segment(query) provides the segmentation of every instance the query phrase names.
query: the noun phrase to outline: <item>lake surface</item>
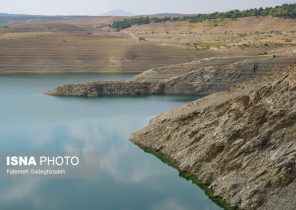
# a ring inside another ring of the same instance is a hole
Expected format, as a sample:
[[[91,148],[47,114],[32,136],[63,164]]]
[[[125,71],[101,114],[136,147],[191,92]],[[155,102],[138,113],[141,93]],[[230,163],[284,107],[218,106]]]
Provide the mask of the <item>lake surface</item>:
[[[48,152],[58,152],[70,149],[77,150],[95,150],[99,156],[97,163],[100,169],[99,175],[94,178],[0,178],[0,209],[25,210],[47,210],[51,209],[58,210],[154,210],[215,210],[221,208],[211,201],[199,187],[180,177],[178,171],[163,163],[151,154],[147,154],[129,141],[129,137],[132,132],[146,125],[152,117],[192,100],[192,97],[180,96],[165,96],[94,98],[71,98],[44,96],[44,92],[59,85],[66,83],[78,83],[97,80],[121,80],[129,78],[130,74],[75,74],[33,75],[29,74],[23,75],[0,75],[0,84],[1,105],[0,114],[0,150],[8,152],[24,152],[29,151]]]

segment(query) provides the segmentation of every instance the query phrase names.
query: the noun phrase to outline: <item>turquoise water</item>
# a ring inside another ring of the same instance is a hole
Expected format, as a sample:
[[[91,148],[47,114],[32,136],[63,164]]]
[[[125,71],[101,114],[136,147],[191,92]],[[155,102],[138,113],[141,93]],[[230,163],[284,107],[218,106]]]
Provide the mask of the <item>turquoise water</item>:
[[[2,151],[11,152],[37,151],[41,152],[58,152],[70,149],[79,150],[95,150],[99,156],[97,163],[100,169],[99,175],[94,178],[62,178],[58,179],[48,178],[0,178],[0,209],[43,210],[51,209],[60,210],[118,210],[191,210],[195,209],[206,210],[222,209],[207,197],[203,191],[189,181],[178,176],[178,171],[168,166],[152,155],[146,153],[133,144],[129,140],[130,133],[146,125],[152,117],[192,100],[192,97],[180,96],[117,97],[113,98],[71,98],[46,96],[42,94],[49,89],[65,83],[76,83],[97,80],[124,80],[132,75],[104,74],[93,74],[17,75],[0,75],[0,84],[1,105],[0,114],[0,147]]]

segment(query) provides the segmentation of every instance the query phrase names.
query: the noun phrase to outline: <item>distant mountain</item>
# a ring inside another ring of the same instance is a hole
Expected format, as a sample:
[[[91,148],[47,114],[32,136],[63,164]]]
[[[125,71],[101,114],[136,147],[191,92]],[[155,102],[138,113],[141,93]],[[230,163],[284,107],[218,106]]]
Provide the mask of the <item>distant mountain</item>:
[[[175,13],[160,13],[158,14],[154,14],[151,16],[155,16],[168,17],[175,17],[186,16],[189,14]]]
[[[100,14],[100,16],[134,16],[134,14],[118,9],[114,10],[113,10]]]

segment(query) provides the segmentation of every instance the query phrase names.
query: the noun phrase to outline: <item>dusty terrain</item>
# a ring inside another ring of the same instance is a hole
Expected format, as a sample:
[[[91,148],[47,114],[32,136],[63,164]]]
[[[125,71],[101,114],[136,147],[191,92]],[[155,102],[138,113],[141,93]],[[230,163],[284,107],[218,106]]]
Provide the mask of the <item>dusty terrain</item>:
[[[295,42],[296,20],[267,17],[263,18],[248,18],[237,20],[223,20],[215,24],[208,21],[197,23],[182,22],[153,24],[137,26],[118,32],[112,30],[109,26],[114,20],[120,19],[120,17],[76,17],[78,18],[43,21],[26,21],[0,26],[0,73],[23,72],[141,72],[156,67],[182,63],[208,57],[245,56],[270,55],[283,52],[293,53],[295,48]]]
[[[148,148],[167,157],[175,162],[181,171],[187,172],[196,177],[205,184],[213,191],[214,195],[223,199],[232,206],[244,209],[264,209],[268,210],[287,209],[295,209],[296,204],[295,200],[296,184],[295,174],[296,170],[296,105],[296,65],[280,70],[272,74],[237,86],[225,92],[220,92],[190,103],[152,119],[149,125],[141,130],[132,134],[131,138],[133,142],[144,148]]]

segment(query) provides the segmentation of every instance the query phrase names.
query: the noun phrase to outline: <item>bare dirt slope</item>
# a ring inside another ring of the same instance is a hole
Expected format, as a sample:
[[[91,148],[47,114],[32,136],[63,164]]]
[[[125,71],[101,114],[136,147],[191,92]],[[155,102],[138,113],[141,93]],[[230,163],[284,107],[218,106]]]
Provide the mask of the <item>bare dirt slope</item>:
[[[188,49],[175,46],[163,46],[153,42],[132,40],[125,36],[90,32],[82,30],[75,26],[69,25],[55,25],[54,27],[58,28],[62,27],[69,32],[26,32],[4,33],[0,35],[0,73],[7,72],[140,72],[159,65],[166,65],[192,61],[197,57],[207,57],[211,53],[203,51],[197,51],[193,49]]]

